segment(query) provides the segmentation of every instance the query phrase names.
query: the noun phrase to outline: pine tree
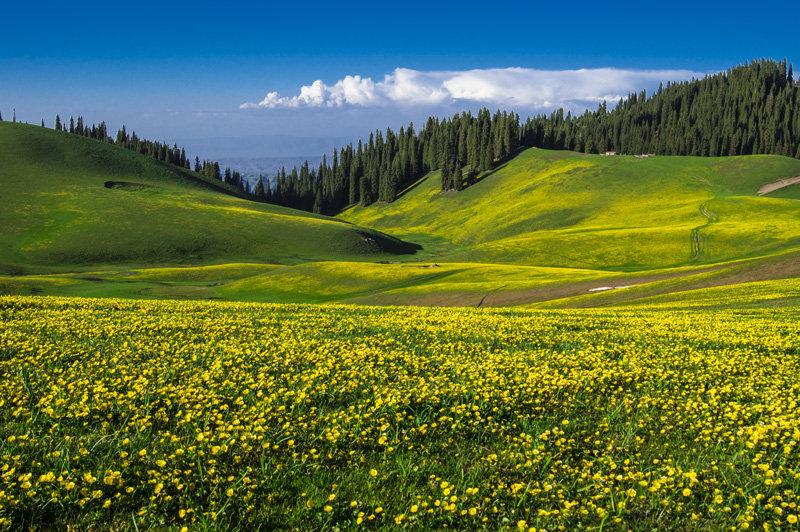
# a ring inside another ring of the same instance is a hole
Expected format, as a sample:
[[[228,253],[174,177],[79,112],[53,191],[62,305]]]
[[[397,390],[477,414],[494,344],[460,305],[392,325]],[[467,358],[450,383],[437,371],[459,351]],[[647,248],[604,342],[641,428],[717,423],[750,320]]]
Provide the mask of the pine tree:
[[[60,117],[57,113],[55,120],[55,130],[58,131],[62,131],[62,126],[60,118]]]
[[[265,197],[266,195],[264,187],[263,178],[264,180],[263,176],[259,176],[257,184],[255,190],[254,194],[258,197]]]
[[[453,173],[452,182],[452,188],[457,191],[461,190],[463,186],[463,177],[462,170],[461,166],[457,162],[455,169]]]

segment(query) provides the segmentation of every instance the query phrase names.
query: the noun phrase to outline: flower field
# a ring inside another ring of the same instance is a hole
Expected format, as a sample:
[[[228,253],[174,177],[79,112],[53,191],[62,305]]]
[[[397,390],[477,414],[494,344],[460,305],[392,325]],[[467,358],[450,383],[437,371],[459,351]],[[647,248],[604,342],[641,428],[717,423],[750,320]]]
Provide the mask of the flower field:
[[[228,528],[366,528],[651,529],[796,528],[800,513],[800,308],[692,311],[642,309],[540,311],[244,304],[239,303],[14,297],[0,297],[0,524],[7,527]]]

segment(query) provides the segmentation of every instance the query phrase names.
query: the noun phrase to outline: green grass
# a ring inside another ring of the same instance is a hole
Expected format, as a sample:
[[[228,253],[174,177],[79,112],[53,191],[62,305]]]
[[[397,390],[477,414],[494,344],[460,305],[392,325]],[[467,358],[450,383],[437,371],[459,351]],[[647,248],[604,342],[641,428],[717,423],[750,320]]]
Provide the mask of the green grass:
[[[548,308],[626,305],[654,296],[711,287],[798,276],[798,252],[789,252],[760,259],[751,259],[708,266],[688,266],[644,272],[610,272],[599,270],[474,263],[381,263],[332,261],[310,262],[294,265],[276,265],[249,263],[203,266],[139,268],[131,269],[123,267],[60,274],[0,277],[0,294],[37,294],[96,297],[217,299],[266,302],[392,304],[488,307],[514,305],[531,305]],[[595,290],[605,286],[629,287],[607,291]]]
[[[240,199],[225,185],[103,143],[27,125],[0,123],[0,180],[12,201],[0,205],[0,293],[139,298],[222,299],[269,302],[391,304],[466,306],[536,305],[549,307],[626,305],[643,299],[725,285],[800,276],[800,186],[794,185],[761,198],[755,194],[761,185],[800,173],[800,161],[774,156],[712,158],[600,156],[534,149],[526,150],[464,191],[441,193],[437,172],[425,177],[393,203],[351,208],[336,219]],[[403,243],[361,226],[373,228],[424,246],[418,254],[393,254],[382,250],[402,250]],[[103,185],[108,181],[133,184],[109,189]],[[632,286],[621,290],[595,291],[604,286]]]
[[[662,295],[638,299],[629,305],[651,309],[707,309],[744,308],[782,306],[800,306],[800,278],[789,278],[717,286],[692,290],[680,291]]]
[[[386,259],[394,255],[381,250],[407,247],[384,235],[325,217],[241,199],[222,183],[203,180],[194,174],[108,144],[38,127],[4,122],[0,124],[0,181],[5,199],[0,206],[0,267],[8,272],[57,270],[66,271],[97,264],[166,264],[253,261],[268,263],[295,263],[307,260]],[[112,181],[123,185],[107,188],[104,184]]]
[[[620,274],[576,269],[468,263],[387,263],[320,261],[294,265],[246,264],[230,264],[210,266],[162,267],[129,269],[122,267],[73,273],[20,276],[0,276],[0,294],[88,295],[109,297],[158,298],[164,297],[208,298],[247,301],[315,303],[334,302],[431,304],[476,306],[486,295],[506,291],[521,291],[601,278],[615,277]]]
[[[692,264],[705,264],[777,252],[800,244],[800,185],[773,193],[772,197],[755,197],[760,185],[800,174],[800,161],[780,156],[759,156],[712,158],[688,157],[654,157],[641,160],[631,156],[603,156],[528,149],[464,192],[441,193],[438,173],[433,174],[394,203],[352,208],[341,215],[343,219],[418,240],[421,235],[437,243],[438,260],[468,261],[619,270],[646,270]],[[704,204],[717,215],[717,221],[711,225],[701,209]],[[700,252],[693,252],[692,232],[699,227]]]

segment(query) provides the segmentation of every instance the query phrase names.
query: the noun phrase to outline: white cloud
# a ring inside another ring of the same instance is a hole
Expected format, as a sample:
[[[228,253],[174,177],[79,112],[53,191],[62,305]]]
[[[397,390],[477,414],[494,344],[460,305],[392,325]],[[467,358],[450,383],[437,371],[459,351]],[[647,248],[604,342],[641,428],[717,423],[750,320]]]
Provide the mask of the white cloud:
[[[262,101],[243,103],[240,109],[251,109],[344,107],[439,106],[457,104],[474,104],[541,111],[562,107],[574,111],[595,107],[604,100],[612,103],[632,92],[656,88],[659,82],[679,81],[702,77],[704,73],[685,70],[643,70],[608,68],[569,70],[543,70],[524,68],[477,69],[465,71],[421,71],[403,68],[397,68],[378,82],[358,75],[348,75],[329,86],[321,80],[302,86],[295,96],[281,96],[277,91],[268,92]]]

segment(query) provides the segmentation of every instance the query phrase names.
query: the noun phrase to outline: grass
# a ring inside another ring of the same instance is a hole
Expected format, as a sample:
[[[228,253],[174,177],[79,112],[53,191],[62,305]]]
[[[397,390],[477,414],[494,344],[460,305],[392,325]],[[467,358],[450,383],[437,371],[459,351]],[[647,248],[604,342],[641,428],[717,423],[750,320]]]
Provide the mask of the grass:
[[[528,149],[473,186],[459,193],[441,193],[436,172],[394,203],[352,208],[341,215],[343,219],[411,238],[421,235],[439,239],[440,260],[501,263],[633,271],[717,262],[781,251],[800,243],[800,226],[794,222],[800,215],[800,185],[781,190],[780,197],[754,197],[760,185],[800,173],[800,161],[779,156],[759,156],[712,158],[688,157],[654,157],[643,159],[627,156],[611,157]],[[708,223],[700,208],[706,203],[718,213],[718,222],[701,230],[704,249],[698,256],[692,253],[691,231]]]
[[[754,194],[762,184],[800,173],[800,161],[774,156],[712,158],[599,156],[534,149],[526,150],[461,193],[441,193],[436,172],[422,179],[393,203],[350,208],[338,220],[240,199],[221,184],[109,145],[32,126],[0,123],[0,179],[13,201],[0,205],[0,293],[139,298],[220,299],[267,302],[393,304],[461,306],[539,305],[551,307],[624,305],[640,299],[714,286],[799,276],[800,186],[794,185],[760,198]],[[391,253],[412,250],[401,242],[361,226],[385,231],[424,246],[416,255]],[[632,286],[628,289],[596,292],[600,286]],[[106,181],[129,184],[106,189]]]
[[[800,279],[795,278],[749,282],[682,291],[638,299],[628,305],[633,306],[638,306],[654,309],[702,309],[767,307],[778,306],[800,306]]]
[[[158,301],[0,296],[0,527],[35,528],[349,529],[354,527],[432,529],[653,529],[698,530],[792,528],[800,502],[800,457],[797,452],[800,312],[797,306],[762,309],[685,311],[668,309],[675,301],[660,299],[632,310],[508,310]],[[750,292],[767,295],[773,289],[753,286]]]
[[[237,198],[223,183],[205,180],[191,173],[108,144],[33,126],[3,122],[0,126],[0,179],[6,200],[0,208],[0,267],[8,273],[58,271],[73,271],[91,264],[160,264],[253,261],[268,263],[294,263],[307,260],[356,259],[381,260],[395,255],[384,250],[410,251],[410,247],[379,233],[320,216]],[[126,184],[109,188],[104,185],[109,182]]]
[[[0,528],[225,529],[529,529],[712,530],[796,527],[800,504],[798,392],[800,317],[800,186],[756,198],[761,184],[800,173],[800,161],[778,157],[634,159],[527,150],[462,193],[441,193],[434,173],[392,204],[350,209],[342,219],[394,233],[426,247],[416,256],[388,253],[411,250],[401,242],[351,223],[246,201],[223,186],[106,144],[27,126],[0,123],[0,180],[13,200],[0,205],[0,295],[0,319]],[[367,306],[376,304],[450,306],[457,308]],[[490,309],[508,304],[542,308]],[[128,185],[105,188],[107,180]]]
[[[0,276],[0,294],[35,294],[101,297],[219,299],[246,301],[311,303],[345,302],[376,305],[399,304],[448,306],[486,306],[530,305],[551,308],[624,305],[658,295],[710,287],[800,276],[799,250],[757,258],[700,266],[696,265],[639,272],[611,272],[599,270],[494,264],[434,262],[382,263],[330,261],[285,265],[247,263],[199,266],[140,268],[117,267],[46,275]],[[605,291],[596,290],[607,286],[628,288]]]

